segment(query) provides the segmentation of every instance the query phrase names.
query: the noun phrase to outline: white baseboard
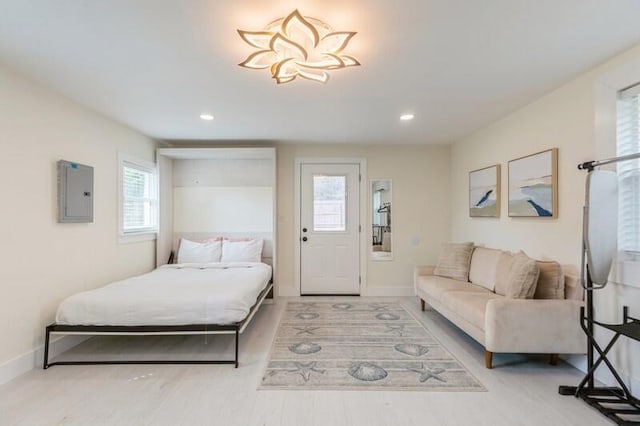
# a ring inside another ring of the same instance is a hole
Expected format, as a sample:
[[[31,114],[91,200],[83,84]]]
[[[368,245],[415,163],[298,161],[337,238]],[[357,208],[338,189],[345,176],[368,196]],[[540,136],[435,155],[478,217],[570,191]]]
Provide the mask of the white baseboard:
[[[4,384],[17,377],[35,368],[42,368],[44,352],[44,344],[35,349],[24,354],[16,357],[0,365],[0,385]],[[49,355],[49,359],[53,358],[88,339],[88,336],[63,336],[50,342]]]

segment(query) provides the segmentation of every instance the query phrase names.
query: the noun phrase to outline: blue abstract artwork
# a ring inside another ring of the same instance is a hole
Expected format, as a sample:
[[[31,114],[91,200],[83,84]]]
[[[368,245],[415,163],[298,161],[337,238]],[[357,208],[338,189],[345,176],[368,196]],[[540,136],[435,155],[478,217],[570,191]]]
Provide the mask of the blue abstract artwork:
[[[482,169],[473,171],[469,173],[469,213],[470,217],[499,217],[500,211],[500,165],[495,165]]]
[[[557,170],[557,149],[548,150],[518,159],[509,162],[509,217],[555,217],[557,213]]]

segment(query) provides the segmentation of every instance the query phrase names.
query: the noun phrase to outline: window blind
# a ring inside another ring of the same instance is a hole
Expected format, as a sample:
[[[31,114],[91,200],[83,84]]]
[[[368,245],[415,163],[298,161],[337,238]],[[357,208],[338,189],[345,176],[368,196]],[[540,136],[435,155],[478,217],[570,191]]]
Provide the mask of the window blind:
[[[618,244],[619,250],[623,251],[640,253],[640,159],[618,162],[617,167],[619,190]],[[640,83],[630,88],[620,92],[617,111],[617,156],[629,155],[640,152]]]
[[[149,232],[157,231],[157,188],[155,176],[155,171],[129,162],[124,162],[122,169],[123,174],[122,179],[123,184],[122,191],[122,230],[124,234]]]

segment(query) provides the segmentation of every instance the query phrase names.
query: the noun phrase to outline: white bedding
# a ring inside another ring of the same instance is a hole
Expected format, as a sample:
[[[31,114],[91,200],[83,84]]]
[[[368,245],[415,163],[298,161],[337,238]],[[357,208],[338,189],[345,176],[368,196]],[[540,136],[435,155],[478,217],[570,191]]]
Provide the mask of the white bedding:
[[[149,273],[110,284],[97,289],[76,294],[66,299],[60,304],[56,317],[56,323],[70,325],[120,325],[124,326],[145,325],[229,324],[243,320],[255,303],[260,292],[265,288],[271,277],[271,266],[262,263],[242,262],[230,262],[226,263],[165,265]]]

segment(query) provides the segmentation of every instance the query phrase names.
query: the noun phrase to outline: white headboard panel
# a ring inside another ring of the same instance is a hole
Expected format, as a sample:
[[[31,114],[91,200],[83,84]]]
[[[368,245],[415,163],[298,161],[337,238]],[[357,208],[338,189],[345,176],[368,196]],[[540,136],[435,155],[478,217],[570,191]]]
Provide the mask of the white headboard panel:
[[[273,266],[273,234],[270,232],[215,232],[185,232],[183,233],[177,232],[173,234],[172,246],[172,250],[175,256],[177,256],[181,237],[193,241],[200,241],[208,239],[219,238],[241,239],[246,238],[260,238],[264,240],[262,255],[262,262]],[[164,259],[162,263],[166,263],[169,259]]]

